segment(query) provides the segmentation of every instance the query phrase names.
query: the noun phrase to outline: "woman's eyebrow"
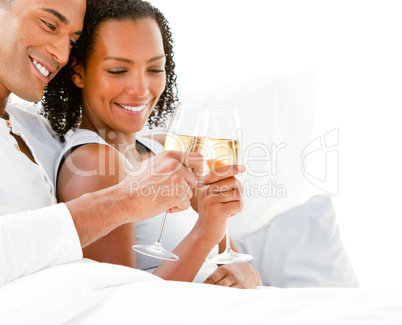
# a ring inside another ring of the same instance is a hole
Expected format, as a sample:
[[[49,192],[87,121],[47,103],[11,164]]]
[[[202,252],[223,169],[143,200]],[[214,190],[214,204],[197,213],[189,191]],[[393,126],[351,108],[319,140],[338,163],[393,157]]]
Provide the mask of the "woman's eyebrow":
[[[134,64],[134,60],[133,62],[132,60],[120,57],[108,56],[109,57],[105,57],[104,61],[109,60],[114,60],[127,63],[130,64]],[[150,63],[161,59],[165,57],[164,53],[163,55],[156,56],[150,59],[147,63]]]
[[[165,57],[164,53],[163,55],[161,55],[151,58],[148,62],[148,63],[160,60],[160,59],[165,58]]]

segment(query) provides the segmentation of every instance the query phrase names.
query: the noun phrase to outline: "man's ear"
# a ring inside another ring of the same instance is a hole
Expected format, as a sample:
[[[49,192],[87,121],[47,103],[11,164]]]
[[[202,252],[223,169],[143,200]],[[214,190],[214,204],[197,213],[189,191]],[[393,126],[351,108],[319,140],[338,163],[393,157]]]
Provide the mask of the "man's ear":
[[[84,86],[84,77],[85,73],[84,69],[81,64],[75,64],[73,68],[74,72],[74,73],[71,78],[72,78],[73,83],[79,88],[83,88]]]

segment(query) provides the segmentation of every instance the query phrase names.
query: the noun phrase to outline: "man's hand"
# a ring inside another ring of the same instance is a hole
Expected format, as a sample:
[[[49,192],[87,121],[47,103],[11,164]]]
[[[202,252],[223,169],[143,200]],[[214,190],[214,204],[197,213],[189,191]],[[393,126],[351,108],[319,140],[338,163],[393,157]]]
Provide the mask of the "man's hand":
[[[247,289],[256,288],[256,286],[263,285],[258,271],[249,263],[240,263],[238,264],[233,264],[223,265],[219,267],[205,280],[204,284],[211,284],[230,287],[236,288]]]
[[[164,151],[153,157],[136,164],[132,170],[127,171],[127,175],[123,182],[119,184],[119,188],[129,191],[130,196],[137,198],[133,200],[132,213],[132,221],[139,221],[159,214],[166,211],[170,213],[184,210],[190,207],[190,200],[193,194],[192,190],[195,186],[197,182],[197,175],[202,174],[202,157],[200,153],[195,153],[172,151]]]

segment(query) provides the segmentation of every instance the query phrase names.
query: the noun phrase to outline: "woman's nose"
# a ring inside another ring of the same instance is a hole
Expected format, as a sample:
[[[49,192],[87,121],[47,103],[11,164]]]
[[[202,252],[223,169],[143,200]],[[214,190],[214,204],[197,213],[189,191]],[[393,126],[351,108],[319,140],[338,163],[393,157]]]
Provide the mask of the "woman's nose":
[[[140,97],[144,97],[148,93],[148,89],[149,89],[147,80],[143,74],[139,73],[132,78],[131,77],[130,83],[127,87],[126,91],[128,95]]]

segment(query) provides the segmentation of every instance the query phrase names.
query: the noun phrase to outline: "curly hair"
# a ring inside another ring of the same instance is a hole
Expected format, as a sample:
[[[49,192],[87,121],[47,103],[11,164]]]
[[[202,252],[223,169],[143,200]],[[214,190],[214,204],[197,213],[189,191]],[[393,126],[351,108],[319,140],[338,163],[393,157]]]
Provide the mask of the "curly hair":
[[[174,71],[175,66],[173,48],[174,43],[168,22],[162,13],[148,2],[140,0],[87,0],[87,8],[82,35],[72,49],[69,62],[51,81],[45,89],[43,98],[41,102],[42,106],[41,112],[49,121],[52,128],[57,134],[62,142],[64,142],[66,133],[79,125],[82,114],[82,98],[81,89],[75,86],[71,79],[76,64],[81,64],[85,69],[89,56],[93,51],[98,36],[100,24],[106,21],[113,20],[121,21],[130,20],[135,21],[144,18],[151,18],[156,21],[161,32],[166,60],[165,68],[166,74],[166,86],[148,120],[148,127],[164,125],[167,117],[174,109],[174,105],[177,100],[177,86],[176,81],[177,77]]]

